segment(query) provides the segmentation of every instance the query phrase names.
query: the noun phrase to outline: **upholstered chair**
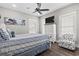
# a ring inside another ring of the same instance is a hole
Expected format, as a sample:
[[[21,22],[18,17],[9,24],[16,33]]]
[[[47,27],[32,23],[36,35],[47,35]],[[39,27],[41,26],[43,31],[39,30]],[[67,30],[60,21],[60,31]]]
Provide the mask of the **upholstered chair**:
[[[58,39],[59,46],[72,50],[75,50],[75,40],[73,36],[74,35],[69,33],[67,34],[63,34],[62,37],[60,37],[59,41]]]

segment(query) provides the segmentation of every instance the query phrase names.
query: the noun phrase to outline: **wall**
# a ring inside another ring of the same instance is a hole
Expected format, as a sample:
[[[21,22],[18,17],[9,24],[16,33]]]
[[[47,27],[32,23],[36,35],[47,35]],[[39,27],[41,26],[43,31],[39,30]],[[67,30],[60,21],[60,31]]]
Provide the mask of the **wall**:
[[[39,27],[39,19],[37,17],[33,16],[20,12],[8,9],[4,8],[0,8],[0,15],[3,17],[0,19],[0,23],[4,23],[4,17],[16,18],[21,19],[27,20],[26,21],[26,25],[25,26],[15,25],[6,25],[6,27],[16,32],[16,34],[25,34],[29,32],[28,25],[28,19],[38,20],[38,29]],[[39,33],[39,28],[38,31]]]
[[[44,22],[45,18],[49,17],[50,16],[55,16],[56,29],[56,39],[58,39],[60,34],[60,26],[59,28],[60,25],[59,20],[59,16],[66,13],[74,11],[77,11],[77,21],[76,25],[77,25],[79,25],[79,19],[78,21],[79,15],[79,4],[75,3],[77,4],[73,3],[75,4],[72,4],[68,6],[62,8],[50,13],[41,17],[40,18],[41,26],[40,24],[41,29],[40,27],[40,32],[43,33],[44,29]],[[77,42],[76,43],[78,47],[79,45],[79,26],[77,26],[77,30],[76,28],[77,32]]]

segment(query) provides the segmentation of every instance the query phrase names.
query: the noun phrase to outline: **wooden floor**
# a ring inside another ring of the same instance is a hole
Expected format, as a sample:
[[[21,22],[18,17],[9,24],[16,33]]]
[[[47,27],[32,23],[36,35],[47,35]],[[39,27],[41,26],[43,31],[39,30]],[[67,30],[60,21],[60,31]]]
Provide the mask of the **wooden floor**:
[[[40,54],[37,56],[79,56],[79,49],[75,50],[76,51],[71,51],[64,48],[59,47],[57,43],[53,43],[55,44],[52,44],[52,47]]]

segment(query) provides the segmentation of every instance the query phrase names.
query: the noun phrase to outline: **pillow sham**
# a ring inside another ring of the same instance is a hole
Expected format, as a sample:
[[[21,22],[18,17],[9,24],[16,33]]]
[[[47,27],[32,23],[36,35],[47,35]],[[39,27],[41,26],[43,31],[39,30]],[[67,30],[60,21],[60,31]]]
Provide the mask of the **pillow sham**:
[[[0,33],[0,43],[4,41],[5,41],[1,36],[1,31]]]
[[[10,29],[6,29],[10,37],[11,39],[12,37],[11,30]]]
[[[10,38],[9,34],[8,33],[5,29],[0,29],[0,32],[2,39],[7,40],[11,39]]]

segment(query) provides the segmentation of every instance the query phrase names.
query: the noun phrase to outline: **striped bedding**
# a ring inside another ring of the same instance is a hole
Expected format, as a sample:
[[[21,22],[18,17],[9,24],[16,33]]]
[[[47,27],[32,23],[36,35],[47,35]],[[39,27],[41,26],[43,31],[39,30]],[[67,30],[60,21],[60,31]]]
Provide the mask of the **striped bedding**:
[[[21,53],[25,51],[29,51],[28,50],[33,48],[34,47],[45,44],[49,43],[49,40],[47,35],[39,34],[27,34],[29,35],[23,34],[25,35],[21,35],[14,37],[16,38],[11,38],[11,39],[5,42],[0,43],[0,55],[5,56],[9,56]]]

